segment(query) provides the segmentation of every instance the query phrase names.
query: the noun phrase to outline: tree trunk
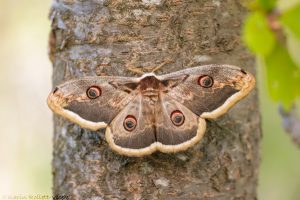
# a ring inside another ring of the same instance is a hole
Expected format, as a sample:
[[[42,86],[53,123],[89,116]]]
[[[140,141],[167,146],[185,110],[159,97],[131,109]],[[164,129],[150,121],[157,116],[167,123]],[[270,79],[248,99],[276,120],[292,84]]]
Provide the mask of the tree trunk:
[[[53,79],[54,85],[76,77],[103,75],[136,76],[134,72],[149,71],[157,67],[157,75],[195,66],[212,63],[234,64],[254,73],[254,57],[250,55],[241,43],[240,32],[246,10],[238,0],[204,0],[200,1],[194,0],[187,1],[179,0],[151,0],[133,1],[111,0],[54,0],[50,17],[52,21],[52,31],[50,37],[50,58],[54,66]],[[256,199],[256,193],[259,159],[259,142],[261,137],[260,118],[258,108],[257,91],[254,91],[226,114],[215,121],[209,121],[205,136],[198,144],[184,152],[173,154],[156,153],[142,158],[131,158],[118,155],[109,148],[104,138],[104,131],[94,132],[83,129],[60,117],[55,117],[53,156],[53,193],[57,195],[67,195],[72,199],[88,199],[92,200],[109,199],[219,199]]]

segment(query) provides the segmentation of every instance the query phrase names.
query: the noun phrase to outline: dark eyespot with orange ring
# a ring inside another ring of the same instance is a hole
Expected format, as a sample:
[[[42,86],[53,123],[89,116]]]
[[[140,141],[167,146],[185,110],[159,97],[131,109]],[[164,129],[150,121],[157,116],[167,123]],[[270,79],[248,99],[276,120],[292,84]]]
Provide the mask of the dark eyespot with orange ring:
[[[185,119],[185,118],[182,112],[178,110],[176,110],[172,112],[170,117],[172,122],[175,126],[180,126],[184,123]]]
[[[128,115],[125,119],[123,123],[123,125],[125,129],[125,130],[130,131],[132,131],[136,128],[137,122],[135,117],[131,115]]]
[[[88,98],[92,99],[96,99],[97,97],[101,96],[102,92],[100,88],[101,87],[96,86],[92,86],[88,88],[86,92],[86,93],[88,97]]]
[[[198,84],[203,87],[205,88],[209,88],[213,86],[214,83],[213,78],[207,75],[202,75],[204,76],[200,76],[198,80]]]

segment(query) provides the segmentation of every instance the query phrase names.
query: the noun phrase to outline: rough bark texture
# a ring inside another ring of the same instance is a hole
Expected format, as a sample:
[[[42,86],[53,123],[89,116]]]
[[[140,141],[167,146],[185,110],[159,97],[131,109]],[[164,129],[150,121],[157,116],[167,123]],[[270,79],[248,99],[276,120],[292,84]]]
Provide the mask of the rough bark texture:
[[[132,71],[149,71],[158,66],[157,74],[166,73],[189,67],[211,63],[225,63],[240,66],[254,74],[254,59],[241,43],[240,31],[246,10],[238,0],[186,0],[145,0],[137,1],[109,0],[55,0],[51,11],[52,29],[50,37],[50,57],[54,66],[53,83],[56,85],[68,79],[90,75],[112,75],[137,76]],[[103,136],[105,131],[95,132],[85,130],[59,117],[55,117],[53,161],[53,194],[66,194],[72,199],[173,199],[256,199],[256,192],[259,158],[259,143],[261,136],[257,92],[255,91],[218,120],[208,122],[208,128],[202,141],[185,152],[174,154],[157,153],[143,158],[129,158],[118,155],[109,148]]]

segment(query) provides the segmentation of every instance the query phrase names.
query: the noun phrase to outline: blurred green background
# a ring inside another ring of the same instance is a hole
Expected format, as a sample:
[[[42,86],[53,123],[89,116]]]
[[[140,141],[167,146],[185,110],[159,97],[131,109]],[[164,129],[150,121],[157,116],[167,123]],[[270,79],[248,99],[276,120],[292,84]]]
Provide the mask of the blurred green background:
[[[51,194],[52,180],[51,176],[52,136],[52,114],[47,107],[45,100],[51,88],[51,78],[52,68],[47,55],[48,35],[50,28],[50,23],[47,17],[51,4],[51,0],[42,1],[38,0],[0,0],[0,89],[1,93],[0,100],[0,199],[2,195],[33,194]],[[262,116],[263,134],[261,162],[258,193],[260,200],[300,200],[300,151],[291,141],[290,137],[282,129],[277,110],[277,104],[269,99],[263,76],[259,67],[258,72]],[[278,5],[284,7],[300,0],[281,0]]]

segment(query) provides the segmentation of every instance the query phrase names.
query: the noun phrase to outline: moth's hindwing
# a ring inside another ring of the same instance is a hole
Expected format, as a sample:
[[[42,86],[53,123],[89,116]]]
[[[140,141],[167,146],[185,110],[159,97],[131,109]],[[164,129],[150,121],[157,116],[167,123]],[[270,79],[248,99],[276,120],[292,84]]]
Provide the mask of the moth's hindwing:
[[[142,156],[150,154],[156,151],[159,151],[167,153],[173,153],[184,150],[198,142],[203,137],[206,127],[206,123],[204,119],[200,118],[182,105],[165,95],[160,96],[158,101],[154,102],[139,94],[131,103],[126,106],[107,128],[106,133],[106,139],[112,148],[119,153],[129,156]],[[174,115],[176,115],[175,111],[182,112],[184,118],[180,124],[178,125],[172,121]],[[127,120],[132,120],[132,128],[128,128],[126,124]]]

